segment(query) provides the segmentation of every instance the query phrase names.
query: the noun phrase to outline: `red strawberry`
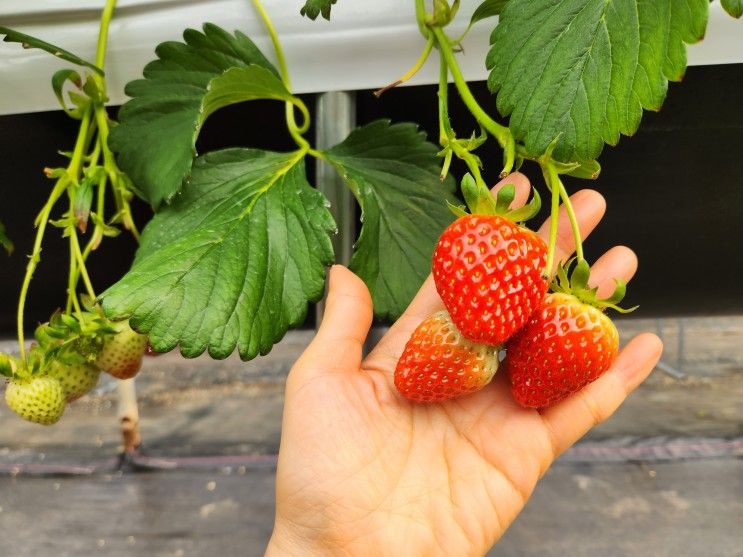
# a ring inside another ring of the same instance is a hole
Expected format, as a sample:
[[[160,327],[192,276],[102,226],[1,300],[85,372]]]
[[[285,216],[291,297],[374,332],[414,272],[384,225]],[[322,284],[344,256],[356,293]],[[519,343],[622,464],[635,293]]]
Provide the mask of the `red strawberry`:
[[[394,379],[396,388],[404,397],[417,402],[435,402],[453,398],[477,391],[489,383],[498,367],[498,348],[469,342],[457,330],[446,311],[440,311],[425,319],[414,332],[406,345],[395,371]]]
[[[543,275],[546,262],[547,247],[544,241],[533,232],[499,215],[472,214],[460,217],[444,231],[433,253],[433,275],[437,289],[453,321],[464,337],[474,342],[496,345],[503,343],[522,327],[543,298],[548,288],[548,281]]]
[[[95,363],[98,368],[119,379],[130,379],[138,373],[148,341],[146,335],[141,335],[132,330],[127,322],[114,325],[119,329],[118,333],[107,338]]]
[[[619,337],[615,325],[602,311],[606,306],[623,311],[615,305],[624,297],[625,285],[618,281],[617,289],[611,297],[603,300],[596,298],[596,289],[587,289],[589,269],[586,261],[580,261],[577,266],[572,278],[568,281],[566,270],[561,267],[558,272],[559,281],[552,285],[557,292],[548,295],[526,324],[507,344],[507,356],[504,364],[511,380],[513,396],[520,405],[533,408],[541,408],[555,404],[598,378],[610,367],[618,352]]]

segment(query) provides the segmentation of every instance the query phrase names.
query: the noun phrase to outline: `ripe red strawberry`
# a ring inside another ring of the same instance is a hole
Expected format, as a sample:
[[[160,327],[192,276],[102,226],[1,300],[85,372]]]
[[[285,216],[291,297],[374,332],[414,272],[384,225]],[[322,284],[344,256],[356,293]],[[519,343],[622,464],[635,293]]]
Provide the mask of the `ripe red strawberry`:
[[[99,381],[100,371],[94,366],[88,363],[65,363],[55,360],[50,363],[46,373],[47,376],[57,379],[61,384],[67,402],[72,402],[86,394],[94,388]]]
[[[417,402],[435,402],[458,397],[479,390],[489,383],[498,367],[498,348],[469,342],[457,330],[446,311],[440,311],[425,319],[414,332],[406,345],[395,371],[394,380],[396,388],[404,397]]]
[[[615,324],[602,312],[604,308],[611,307],[620,311],[628,311],[615,306],[625,294],[625,284],[618,281],[616,290],[612,296],[604,300],[596,298],[596,289],[587,288],[589,270],[586,261],[579,261],[572,278],[568,280],[566,268],[558,269],[558,279],[552,286],[556,292],[548,295],[526,324],[507,344],[507,356],[504,364],[511,380],[513,397],[521,406],[539,408],[553,405],[600,377],[610,366],[618,353],[619,337]]]
[[[130,325],[126,322],[114,325],[119,329],[118,333],[107,338],[95,363],[98,368],[119,379],[130,379],[138,373],[148,341],[146,335],[141,335],[132,330]]]
[[[549,283],[543,275],[546,262],[547,247],[544,241],[533,232],[499,215],[472,214],[460,217],[444,231],[434,251],[432,269],[437,290],[457,327],[464,337],[474,342],[495,345],[502,344],[521,328],[544,297]]]
[[[51,377],[33,376],[29,378],[14,378],[8,382],[5,394],[5,399],[9,408],[24,419],[38,424],[49,425],[56,423],[61,417],[66,406],[66,402],[63,389],[59,381]]]

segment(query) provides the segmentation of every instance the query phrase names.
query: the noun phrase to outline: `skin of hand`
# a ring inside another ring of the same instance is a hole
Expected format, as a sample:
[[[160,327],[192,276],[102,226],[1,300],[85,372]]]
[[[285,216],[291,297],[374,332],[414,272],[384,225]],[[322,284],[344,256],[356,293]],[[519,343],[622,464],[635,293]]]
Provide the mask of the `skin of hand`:
[[[552,462],[590,429],[608,418],[653,369],[661,354],[662,342],[653,334],[638,335],[624,347],[611,368],[601,378],[554,407],[539,411],[521,408],[511,398],[507,374],[498,372],[489,386],[472,395],[438,404],[422,405],[409,402],[397,393],[392,382],[395,366],[411,333],[424,318],[443,307],[430,275],[406,311],[365,359],[362,350],[372,322],[372,302],[366,285],[348,269],[336,265],[331,269],[325,313],[319,332],[288,375],[277,475],[275,527],[265,555],[432,556],[479,556],[485,554],[509,527]],[[596,261],[590,277],[602,296],[613,291],[615,277],[629,280],[637,269],[637,259],[629,248],[615,246]],[[606,205],[600,193],[583,189],[571,197],[584,239],[602,218]],[[568,221],[562,208],[556,262],[565,259],[575,250]],[[530,191],[528,179],[517,172],[495,187],[512,182],[518,187],[514,206],[524,203]],[[549,221],[538,231],[546,240]]]

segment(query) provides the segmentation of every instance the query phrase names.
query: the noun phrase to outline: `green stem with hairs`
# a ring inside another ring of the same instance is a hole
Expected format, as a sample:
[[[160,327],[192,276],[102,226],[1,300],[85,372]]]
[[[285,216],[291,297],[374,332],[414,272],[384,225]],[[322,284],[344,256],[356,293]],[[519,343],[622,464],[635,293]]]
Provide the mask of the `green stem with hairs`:
[[[575,251],[578,261],[584,260],[584,256],[580,229],[570,198],[564,185],[558,175],[557,180],[561,199],[566,211],[571,227],[575,245]]]
[[[101,15],[101,21],[98,38],[96,52],[96,64],[100,69],[104,69],[109,28],[117,0],[107,0],[103,11]]]
[[[548,243],[548,251],[545,271],[544,275],[548,277],[552,275],[555,261],[554,261],[557,239],[559,219],[559,206],[560,194],[559,187],[555,180],[559,181],[559,177],[556,172],[553,166],[548,162],[542,166],[542,170],[545,181],[551,193],[550,224],[550,229]]]
[[[439,87],[438,91],[439,107],[440,143],[443,147],[448,147],[457,157],[464,161],[474,178],[479,187],[489,191],[481,174],[478,158],[474,155],[458,141],[452,128],[448,112],[448,75],[449,67],[442,52],[440,58]]]
[[[421,33],[424,37],[428,39],[431,34],[431,32],[426,22],[427,15],[425,7],[425,0],[415,0],[416,19]]]
[[[449,38],[440,27],[433,27],[432,32],[436,38],[438,47],[446,62],[460,96],[470,112],[476,119],[498,142],[504,150],[504,167],[501,175],[508,175],[513,168],[515,157],[515,141],[509,129],[495,122],[482,108],[474,97],[467,82],[461,72]]]
[[[301,135],[308,129],[310,121],[308,112],[303,102],[298,98],[293,102],[287,101],[285,104],[285,113],[288,130],[296,143],[304,152],[310,151],[310,143]],[[269,15],[262,4],[261,0],[252,0],[254,7],[260,16],[272,42],[277,59],[282,80],[287,90],[291,91],[291,83],[287,65],[283,49],[280,43],[278,35]],[[303,113],[304,119],[303,125],[301,128],[297,125],[294,110],[296,104]]]
[[[422,67],[427,60],[432,50],[435,41],[433,36],[429,36],[425,46],[418,59],[412,67],[396,81],[374,92],[374,96],[378,97],[387,91],[410,80]]]
[[[556,247],[558,220],[559,202],[561,199],[570,223],[575,245],[575,251],[578,261],[584,260],[584,255],[579,224],[569,196],[557,170],[553,161],[546,155],[540,162],[545,180],[552,194],[550,236],[548,247],[547,271],[551,274],[554,264],[554,254]]]
[[[51,212],[53,208],[58,200],[66,190],[68,185],[68,177],[62,177],[56,183],[47,201],[39,215],[36,235],[32,252],[27,265],[26,270],[19,297],[17,313],[17,331],[20,354],[22,362],[26,360],[25,342],[24,333],[24,321],[25,305],[31,280],[41,258],[41,249],[44,236]]]

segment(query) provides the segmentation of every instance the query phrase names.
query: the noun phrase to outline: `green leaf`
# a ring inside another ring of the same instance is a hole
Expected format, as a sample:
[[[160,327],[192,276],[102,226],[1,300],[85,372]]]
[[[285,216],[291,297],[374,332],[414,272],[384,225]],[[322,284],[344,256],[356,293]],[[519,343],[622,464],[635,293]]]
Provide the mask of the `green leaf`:
[[[721,4],[723,8],[727,11],[727,13],[736,18],[740,18],[743,14],[743,0],[721,0]]]
[[[318,300],[324,293],[325,267],[334,261],[329,234],[335,227],[325,197],[307,183],[302,153],[280,153],[243,149],[227,149],[196,158],[191,179],[171,205],[164,207],[144,229],[138,253],[131,270],[102,296],[104,309],[110,318],[129,317],[134,328],[148,335],[155,352],[166,352],[178,346],[186,357],[195,357],[207,350],[213,358],[226,358],[237,348],[243,360],[267,353],[289,328],[302,323],[306,317],[308,301]]]
[[[248,37],[238,32],[234,36],[212,24],[204,24],[204,34],[190,28],[184,32],[184,42],[168,42],[160,44],[156,50],[159,59],[148,64],[144,70],[144,78],[128,83],[126,93],[132,97],[119,111],[120,124],[111,131],[110,145],[117,154],[120,168],[130,176],[139,194],[156,207],[175,196],[190,171],[195,153],[195,143],[205,119],[217,109],[234,103],[261,98],[293,100],[279,78],[277,71]]]
[[[0,246],[10,255],[14,251],[14,246],[12,242],[6,234],[6,230],[4,224],[0,221]]]
[[[554,155],[560,161],[585,161],[597,158],[605,142],[612,145],[618,142],[621,134],[630,135],[638,129],[643,109],[659,110],[666,95],[669,80],[681,80],[686,66],[686,43],[693,43],[703,38],[708,16],[708,0],[509,0],[491,37],[491,49],[487,58],[489,89],[498,93],[497,107],[504,116],[510,116],[510,127],[516,139],[524,143],[528,153],[534,156],[543,154],[550,143],[559,136]]]
[[[20,43],[25,48],[37,48],[45,51],[59,58],[77,65],[88,67],[100,75],[104,75],[104,71],[95,65],[66,50],[37,38],[14,30],[6,27],[0,26],[0,35],[5,35],[4,42],[11,42]]]
[[[356,130],[341,143],[324,153],[352,189],[363,210],[363,225],[350,266],[370,287],[376,315],[385,318],[395,318],[401,314],[430,271],[433,248],[443,230],[455,218],[446,204],[458,205],[453,195],[454,181],[450,179],[442,183],[439,177],[440,168],[436,157],[437,147],[428,141],[414,124],[390,124],[388,120],[379,120]]]
[[[300,9],[300,14],[309,18],[314,21],[321,13],[324,19],[330,20],[331,6],[336,4],[337,0],[306,0],[305,5]]]
[[[486,0],[478,6],[473,14],[469,25],[471,26],[484,19],[500,15],[509,0]]]

